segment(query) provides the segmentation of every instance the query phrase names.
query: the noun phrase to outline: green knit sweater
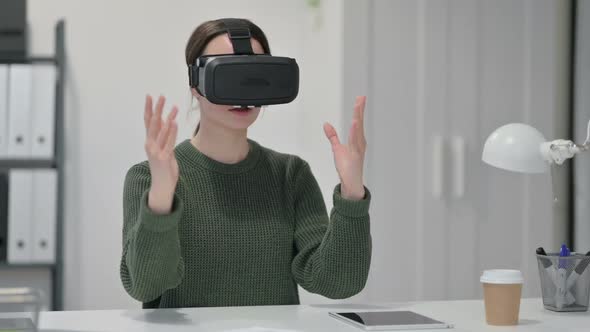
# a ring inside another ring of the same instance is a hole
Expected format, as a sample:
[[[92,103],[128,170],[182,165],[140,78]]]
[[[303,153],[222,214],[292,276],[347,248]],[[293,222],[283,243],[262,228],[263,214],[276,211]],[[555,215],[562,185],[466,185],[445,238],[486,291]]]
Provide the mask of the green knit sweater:
[[[144,303],[161,297],[160,307],[189,307],[299,304],[297,283],[309,292],[332,298],[348,298],[363,289],[367,279],[371,257],[371,240],[368,214],[370,195],[367,189],[365,199],[358,201],[345,200],[340,194],[339,184],[334,190],[333,199],[334,206],[329,219],[320,189],[307,163],[298,157],[273,151],[249,139],[250,150],[246,158],[235,164],[220,163],[199,152],[187,139],[175,148],[180,174],[171,212],[167,215],[156,215],[147,207],[147,198],[151,180],[147,161],[135,165],[128,171],[124,186],[124,200],[123,250],[120,268],[120,276],[124,287],[130,296]]]

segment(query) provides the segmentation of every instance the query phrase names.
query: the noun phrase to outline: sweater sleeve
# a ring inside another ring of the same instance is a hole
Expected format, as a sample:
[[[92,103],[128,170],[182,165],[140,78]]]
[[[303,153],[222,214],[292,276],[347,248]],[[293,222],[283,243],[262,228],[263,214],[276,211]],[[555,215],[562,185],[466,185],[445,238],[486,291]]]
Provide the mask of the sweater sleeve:
[[[151,179],[149,167],[140,163],[132,167],[128,172],[124,182],[123,205],[124,222],[123,229],[123,251],[120,266],[120,276],[124,287],[130,296],[141,302],[148,302],[159,297],[167,290],[177,287],[183,279],[184,273],[184,262],[182,257],[178,232],[178,224],[183,212],[183,203],[175,193],[171,214],[158,215],[151,212],[147,203]]]
[[[296,254],[292,263],[292,272],[297,283],[309,292],[318,294],[335,299],[348,298],[360,292],[364,287],[367,281],[370,264],[372,247],[369,223],[370,192],[365,188],[366,195],[361,201],[355,201],[344,199],[340,194],[340,185],[336,186],[333,195],[334,206],[329,218],[319,186],[307,163],[304,163],[295,179],[295,210],[296,222],[294,239],[295,243]]]

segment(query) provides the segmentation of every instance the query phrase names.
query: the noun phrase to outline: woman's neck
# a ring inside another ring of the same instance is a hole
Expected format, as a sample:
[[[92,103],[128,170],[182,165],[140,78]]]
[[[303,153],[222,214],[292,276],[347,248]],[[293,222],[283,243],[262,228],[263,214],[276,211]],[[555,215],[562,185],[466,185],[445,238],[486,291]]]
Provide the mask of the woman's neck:
[[[231,130],[224,128],[212,128],[212,126],[201,123],[199,130],[195,136],[191,140],[191,144],[202,153],[208,157],[216,161],[227,164],[235,164],[245,159],[249,151],[249,145],[247,139],[247,130]]]

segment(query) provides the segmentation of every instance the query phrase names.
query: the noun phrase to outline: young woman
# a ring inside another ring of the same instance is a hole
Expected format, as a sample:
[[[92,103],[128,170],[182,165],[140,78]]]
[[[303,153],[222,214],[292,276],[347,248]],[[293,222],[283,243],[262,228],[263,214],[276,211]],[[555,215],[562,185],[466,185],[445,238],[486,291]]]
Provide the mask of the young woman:
[[[333,208],[329,217],[318,185],[307,163],[299,157],[273,151],[248,138],[247,129],[257,119],[259,108],[237,109],[230,106],[212,104],[195,90],[191,89],[199,104],[200,122],[193,137],[176,145],[178,109],[174,106],[166,119],[162,119],[165,100],[161,95],[154,106],[151,96],[146,97],[144,118],[146,131],[145,148],[148,160],[130,167],[125,180],[124,200],[123,250],[120,269],[121,280],[128,294],[143,303],[156,300],[159,307],[220,306],[299,304],[297,285],[313,293],[336,299],[349,297],[361,291],[366,283],[371,257],[371,239],[369,229],[369,192],[363,184],[363,164],[366,146],[363,129],[364,97],[358,97],[354,106],[353,121],[347,144],[341,143],[333,127],[326,123],[323,130],[331,144],[335,163],[341,182],[335,188],[333,195]],[[233,54],[233,47],[222,22],[216,20],[203,23],[192,33],[186,48],[186,64],[193,64],[198,56],[210,54]],[[255,53],[270,53],[268,42],[261,28],[244,19],[251,31],[251,44]]]

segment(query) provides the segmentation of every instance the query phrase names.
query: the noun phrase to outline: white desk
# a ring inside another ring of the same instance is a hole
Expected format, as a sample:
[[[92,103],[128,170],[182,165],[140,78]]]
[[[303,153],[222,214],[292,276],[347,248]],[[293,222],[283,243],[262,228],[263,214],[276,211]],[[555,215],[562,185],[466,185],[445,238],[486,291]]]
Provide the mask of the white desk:
[[[590,312],[576,313],[555,313],[544,309],[540,299],[522,299],[520,315],[520,325],[513,327],[494,327],[486,325],[483,301],[447,301],[378,305],[316,305],[249,307],[166,309],[146,310],[120,310],[49,312],[41,313],[40,332],[108,332],[112,331],[123,332],[167,331],[174,332],[224,331],[242,328],[258,327],[294,331],[320,331],[324,332],[341,331],[357,332],[361,330],[328,316],[328,312],[338,310],[344,311],[365,310],[381,311],[390,309],[397,310],[412,310],[455,325],[455,329],[445,331],[571,331],[590,331]]]

